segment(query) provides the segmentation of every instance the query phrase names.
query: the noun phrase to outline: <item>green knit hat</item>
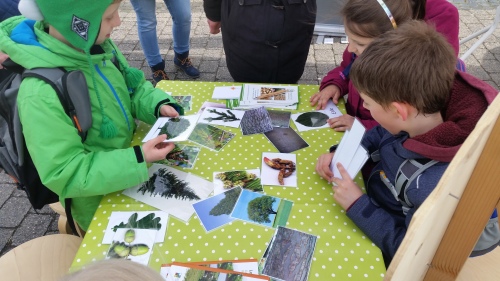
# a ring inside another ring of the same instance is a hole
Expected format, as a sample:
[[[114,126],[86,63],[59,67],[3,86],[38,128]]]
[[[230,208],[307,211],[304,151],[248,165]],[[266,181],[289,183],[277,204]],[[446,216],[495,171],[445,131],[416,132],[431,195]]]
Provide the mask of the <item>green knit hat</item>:
[[[75,47],[84,50],[86,54],[94,44],[99,34],[102,17],[106,9],[112,4],[113,0],[35,0],[42,15],[45,21],[51,25],[71,44]]]
[[[91,59],[90,49],[94,44],[100,32],[102,18],[105,11],[113,2],[113,0],[21,0],[19,6],[21,13],[31,15],[31,18],[38,20],[43,20],[52,26],[73,46],[84,51],[86,55],[91,71],[91,77],[94,88],[99,104],[102,117],[100,128],[100,136],[108,139],[117,136],[117,129],[112,120],[105,114],[104,109],[97,85],[94,70],[94,66]]]

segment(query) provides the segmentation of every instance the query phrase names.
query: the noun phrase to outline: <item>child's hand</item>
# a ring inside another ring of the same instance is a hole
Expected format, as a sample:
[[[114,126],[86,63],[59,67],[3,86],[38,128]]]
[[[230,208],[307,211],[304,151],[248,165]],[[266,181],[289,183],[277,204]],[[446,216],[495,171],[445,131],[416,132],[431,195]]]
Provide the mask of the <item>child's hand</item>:
[[[354,122],[354,117],[347,114],[337,117],[328,119],[327,121],[330,127],[336,131],[344,131],[349,130],[352,126]]]
[[[315,95],[311,96],[310,101],[311,106],[313,106],[317,104],[316,109],[316,110],[320,110],[325,109],[327,103],[329,99],[333,100],[334,104],[337,104],[340,96],[340,90],[337,86],[333,85],[329,85],[319,92],[314,94]]]
[[[363,195],[362,191],[353,181],[341,163],[337,163],[337,168],[339,169],[342,179],[335,177],[333,179],[333,186],[332,188],[334,192],[333,198],[345,209],[348,209],[357,199]]]
[[[165,159],[167,154],[174,149],[175,146],[174,143],[168,142],[162,142],[167,139],[167,134],[162,134],[148,141],[142,145],[142,149],[146,163],[150,163]]]
[[[164,105],[160,107],[160,115],[166,117],[178,117],[179,115],[179,114],[172,106],[166,105]]]
[[[326,153],[328,154],[324,154],[320,155],[317,161],[316,169],[315,169],[319,176],[326,180],[330,183],[331,182],[333,178],[333,174],[331,170],[330,169],[330,164],[332,160],[334,153]]]

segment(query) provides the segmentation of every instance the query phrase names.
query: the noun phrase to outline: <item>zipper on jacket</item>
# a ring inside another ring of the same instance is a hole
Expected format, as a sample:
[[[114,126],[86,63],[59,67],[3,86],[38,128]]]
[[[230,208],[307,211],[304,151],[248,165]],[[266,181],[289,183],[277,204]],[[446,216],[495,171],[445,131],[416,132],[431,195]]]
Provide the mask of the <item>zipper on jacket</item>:
[[[94,65],[94,66],[96,70],[101,77],[106,83],[112,92],[121,109],[124,116],[127,122],[128,130],[130,131],[131,129],[129,120],[124,107],[117,94],[116,91],[109,81],[103,74],[100,70],[97,64]]]

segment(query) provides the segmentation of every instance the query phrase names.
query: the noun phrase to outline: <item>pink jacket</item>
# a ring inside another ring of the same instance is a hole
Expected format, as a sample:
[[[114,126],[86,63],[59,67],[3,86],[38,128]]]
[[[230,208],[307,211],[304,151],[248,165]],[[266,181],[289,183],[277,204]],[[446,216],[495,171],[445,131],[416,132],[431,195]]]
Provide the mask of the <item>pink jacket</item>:
[[[365,127],[367,131],[378,124],[372,117],[369,111],[363,107],[363,101],[349,78],[348,73],[343,74],[344,70],[348,67],[355,58],[352,54],[348,52],[346,48],[343,54],[343,59],[340,65],[329,72],[323,79],[320,86],[320,91],[330,85],[336,85],[340,90],[342,96],[348,93],[348,99],[346,105],[347,114],[356,117]],[[435,26],[436,30],[445,36],[455,51],[456,56],[458,56],[459,48],[459,41],[458,37],[459,25],[459,18],[458,9],[451,3],[446,0],[427,0],[426,9],[426,14],[424,19],[427,23]]]

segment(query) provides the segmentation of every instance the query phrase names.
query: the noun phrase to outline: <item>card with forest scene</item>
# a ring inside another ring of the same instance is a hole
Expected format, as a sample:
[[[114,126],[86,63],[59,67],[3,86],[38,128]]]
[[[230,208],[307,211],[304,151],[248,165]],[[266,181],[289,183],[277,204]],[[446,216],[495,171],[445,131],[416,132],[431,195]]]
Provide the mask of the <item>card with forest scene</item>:
[[[161,117],[157,119],[157,120],[142,141],[142,142],[146,142],[162,134],[167,134],[167,139],[163,142],[176,142],[183,141],[187,140],[195,126],[199,117],[198,115],[186,115],[188,116],[170,117]]]
[[[192,108],[192,96],[190,95],[186,95],[188,96],[172,96],[181,107],[183,107],[185,112],[188,111],[190,111]]]
[[[165,159],[156,162],[156,163],[163,164],[171,166],[175,166],[187,169],[192,169],[198,157],[201,148],[197,146],[181,144],[176,143],[174,149],[168,153]]]
[[[218,172],[213,172],[214,194],[218,194],[235,187],[240,187],[251,190],[257,192],[263,191],[260,176],[260,169],[252,169],[250,170],[238,170]]]
[[[135,187],[124,190],[123,194],[157,208],[185,222],[188,221],[194,212],[193,204],[208,197],[213,191],[213,183],[192,174],[183,172],[165,165],[158,164],[154,164],[148,169],[149,180]]]
[[[230,222],[235,221],[230,215],[242,190],[240,187],[236,187],[193,204],[195,210],[198,217],[206,231],[208,232]]]
[[[276,197],[250,191],[243,189],[231,214],[231,217],[263,226],[275,228],[281,225],[286,225],[292,208],[293,202]]]
[[[222,150],[225,145],[235,137],[234,133],[220,129],[214,126],[208,124],[198,123],[195,127],[188,139],[193,142],[205,147],[211,150],[218,151]]]
[[[218,108],[212,107],[207,107],[200,116],[198,120],[199,123],[204,123],[214,125],[226,126],[231,127],[238,128],[245,112],[241,110],[225,109]]]

